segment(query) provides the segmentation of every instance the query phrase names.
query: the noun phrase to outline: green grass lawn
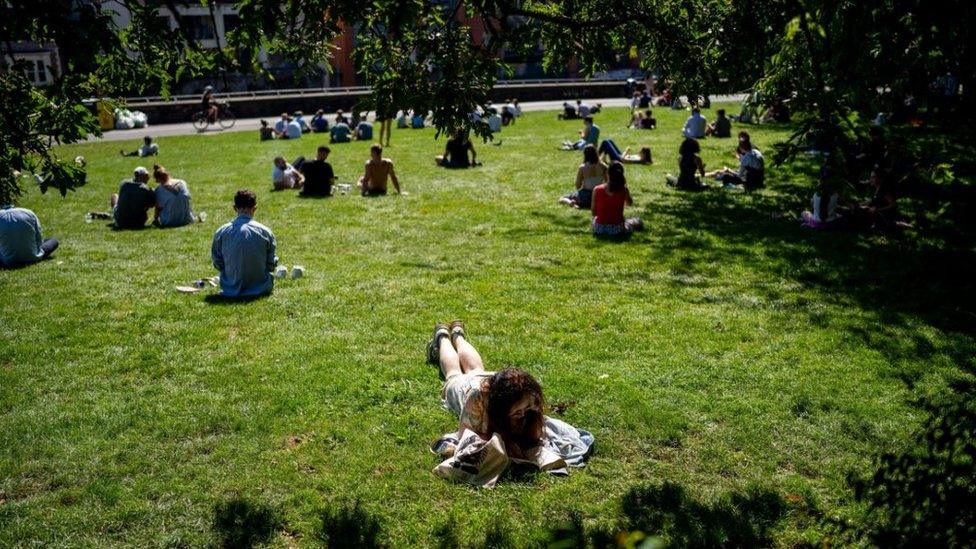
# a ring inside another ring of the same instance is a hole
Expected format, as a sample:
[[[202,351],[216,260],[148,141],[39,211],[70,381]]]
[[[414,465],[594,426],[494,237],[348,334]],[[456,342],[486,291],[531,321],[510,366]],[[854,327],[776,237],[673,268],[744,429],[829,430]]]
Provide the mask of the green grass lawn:
[[[674,171],[683,113],[657,109],[658,131],[625,130],[627,112],[618,108],[596,116],[603,135],[623,146],[651,145],[656,164],[627,167],[628,182],[647,230],[622,243],[595,240],[588,232],[589,215],[555,203],[572,186],[581,154],[556,150],[581,124],[531,112],[500,134],[502,146],[478,145],[482,167],[465,171],[435,169],[432,158],[444,148],[432,130],[394,130],[391,156],[408,195],[366,199],[351,194],[316,201],[269,189],[272,157],[313,156],[320,139],[262,143],[252,132],[161,138],[158,161],[189,184],[196,210],[209,213],[207,223],[177,229],[116,232],[102,221],[86,224],[85,211],[107,208],[108,197],[142,160],[119,157],[118,148],[135,149],[143,133],[134,131],[132,142],[84,144],[62,148],[61,154],[88,158],[89,185],[64,198],[30,189],[21,204],[39,214],[45,234],[62,240],[54,259],[0,276],[0,546],[55,545],[193,546],[254,541],[276,546],[311,545],[356,534],[395,546],[538,545],[573,516],[588,533],[643,528],[680,544],[683,517],[704,528],[749,530],[739,539],[782,547],[820,540],[825,518],[854,516],[858,510],[844,477],[868,472],[881,452],[903,450],[926,415],[915,401],[946,389],[976,352],[972,329],[973,247],[918,233],[903,238],[806,231],[794,220],[808,198],[813,167],[805,162],[769,169],[766,191],[687,194],[664,187],[664,173]],[[534,474],[505,480],[493,491],[452,484],[435,477],[428,444],[457,423],[440,405],[437,370],[424,362],[424,346],[434,321],[463,318],[489,369],[518,364],[539,378],[549,403],[567,407],[561,418],[596,434],[596,454],[587,467],[564,479]],[[212,232],[233,216],[230,200],[239,187],[258,192],[258,219],[276,233],[282,264],[306,266],[305,279],[280,282],[271,297],[247,303],[213,303],[173,288],[213,273],[209,255]],[[334,144],[331,160],[342,182],[354,181],[368,155],[368,143]],[[702,141],[706,168],[734,165],[734,139]],[[754,143],[768,153],[790,128],[751,127]],[[676,501],[654,492],[667,481],[681,493]],[[653,532],[661,513],[679,517]]]

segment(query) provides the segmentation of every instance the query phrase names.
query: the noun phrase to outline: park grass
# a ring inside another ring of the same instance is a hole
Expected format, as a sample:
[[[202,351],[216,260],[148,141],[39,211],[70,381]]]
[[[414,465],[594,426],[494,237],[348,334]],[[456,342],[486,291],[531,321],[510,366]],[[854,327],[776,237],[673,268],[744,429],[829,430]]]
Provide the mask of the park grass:
[[[90,183],[64,199],[30,190],[22,201],[62,243],[54,259],[0,276],[0,546],[59,545],[191,546],[259,542],[284,547],[355,539],[399,546],[541,544],[572,516],[588,533],[650,526],[630,504],[667,482],[682,491],[681,508],[650,509],[679,517],[654,531],[675,543],[694,538],[688,528],[743,528],[746,543],[790,546],[819,541],[828,519],[857,516],[847,473],[869,474],[876,455],[905,448],[925,416],[915,401],[944,390],[972,358],[972,252],[920,234],[903,238],[804,231],[794,219],[808,197],[813,167],[804,161],[771,169],[763,192],[682,193],[664,187],[664,173],[675,170],[682,113],[657,109],[658,131],[626,130],[627,112],[618,108],[596,116],[603,134],[623,146],[651,145],[656,164],[626,168],[636,207],[648,228],[624,243],[596,240],[588,232],[588,215],[555,204],[571,188],[580,155],[556,150],[580,125],[548,113],[529,113],[499,135],[502,146],[478,145],[483,167],[465,171],[436,170],[432,158],[444,147],[431,130],[395,130],[390,156],[409,195],[369,199],[349,195],[317,200],[269,191],[272,156],[312,156],[319,139],[262,143],[250,132],[161,138],[158,162],[189,183],[196,209],[209,213],[207,224],[167,230],[112,231],[101,221],[85,224],[85,211],[106,208],[107,197],[141,160],[118,156],[119,143],[89,143],[62,148],[62,155],[87,157]],[[436,479],[428,444],[457,423],[440,405],[437,371],[424,363],[424,345],[434,321],[462,318],[490,368],[518,364],[540,379],[549,403],[564,405],[563,419],[596,434],[596,453],[589,465],[565,479],[533,474],[505,480],[494,490],[479,490]],[[208,257],[212,231],[231,217],[230,200],[239,187],[258,191],[257,219],[275,230],[282,264],[306,266],[306,278],[280,282],[269,298],[230,304],[175,292],[173,287],[213,273]],[[342,182],[352,182],[368,155],[368,143],[334,145],[331,160]],[[709,168],[734,163],[732,140],[703,140],[703,158]],[[790,132],[786,127],[751,127],[755,144],[766,151]],[[120,147],[136,148],[142,131]]]

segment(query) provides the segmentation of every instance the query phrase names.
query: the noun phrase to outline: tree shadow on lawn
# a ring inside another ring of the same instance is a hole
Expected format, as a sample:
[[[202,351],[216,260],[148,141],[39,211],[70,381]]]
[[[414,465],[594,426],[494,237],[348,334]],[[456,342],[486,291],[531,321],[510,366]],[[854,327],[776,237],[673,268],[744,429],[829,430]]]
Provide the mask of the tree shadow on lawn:
[[[268,542],[276,532],[284,527],[284,522],[279,511],[265,504],[253,502],[241,496],[236,496],[218,503],[215,508],[213,526],[220,540],[221,546],[227,548],[248,548]]]
[[[513,538],[512,529],[503,518],[489,524],[482,539],[464,543],[455,522],[446,523],[434,532],[439,548],[473,547],[482,548],[521,546],[547,546],[551,548],[573,548],[626,546],[629,540],[634,545],[650,536],[657,537],[659,542],[656,546],[687,547],[747,547],[768,546],[773,543],[772,529],[786,514],[788,504],[775,492],[753,487],[742,493],[736,492],[726,494],[718,500],[709,502],[695,498],[681,485],[667,481],[657,484],[632,488],[621,500],[622,516],[600,521],[603,526],[588,529],[580,512],[570,512],[564,521],[547,526],[543,533],[546,542],[533,544]]]
[[[762,255],[747,266],[843,297],[853,297],[863,308],[879,312],[886,323],[900,323],[899,314],[917,315],[931,325],[946,331],[971,335],[976,327],[974,312],[974,283],[976,279],[976,256],[971,249],[952,245],[932,234],[906,234],[898,238],[848,231],[815,231],[801,227],[797,217],[804,204],[778,197],[732,194],[717,191],[681,194],[681,199],[650,206],[649,210],[656,215],[667,214],[676,220],[674,226],[665,236],[690,240],[693,248],[656,246],[651,251],[654,261],[671,261],[679,270],[706,272],[715,267],[744,261],[742,254],[758,245]],[[694,246],[695,235],[709,234],[721,241],[720,245]],[[799,197],[810,191],[783,185],[783,194]],[[972,234],[966,240],[973,242]]]
[[[205,302],[212,305],[241,305],[250,303],[268,298],[272,294],[268,293],[259,295],[238,297],[232,297],[226,296],[220,293],[213,293],[204,297]]]

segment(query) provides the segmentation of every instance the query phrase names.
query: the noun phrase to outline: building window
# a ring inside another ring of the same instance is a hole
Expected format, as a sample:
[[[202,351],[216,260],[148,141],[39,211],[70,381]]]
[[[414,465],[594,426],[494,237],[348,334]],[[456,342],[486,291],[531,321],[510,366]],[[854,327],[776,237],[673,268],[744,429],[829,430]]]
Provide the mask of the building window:
[[[43,60],[37,59],[26,59],[23,65],[24,75],[32,84],[39,85],[48,84],[48,74],[46,66]]]
[[[190,38],[194,40],[211,40],[215,38],[215,33],[210,16],[184,15],[180,19],[181,24]]]

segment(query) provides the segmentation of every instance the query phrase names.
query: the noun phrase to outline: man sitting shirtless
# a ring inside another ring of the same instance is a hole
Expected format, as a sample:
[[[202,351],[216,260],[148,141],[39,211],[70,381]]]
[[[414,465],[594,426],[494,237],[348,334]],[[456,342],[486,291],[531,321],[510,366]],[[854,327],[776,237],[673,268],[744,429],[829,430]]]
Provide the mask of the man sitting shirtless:
[[[398,194],[402,194],[397,176],[396,176],[392,160],[382,157],[382,145],[375,144],[370,147],[371,158],[365,165],[365,173],[359,180],[358,185],[361,189],[362,196],[378,196],[387,194],[387,180],[391,179],[395,189]]]

